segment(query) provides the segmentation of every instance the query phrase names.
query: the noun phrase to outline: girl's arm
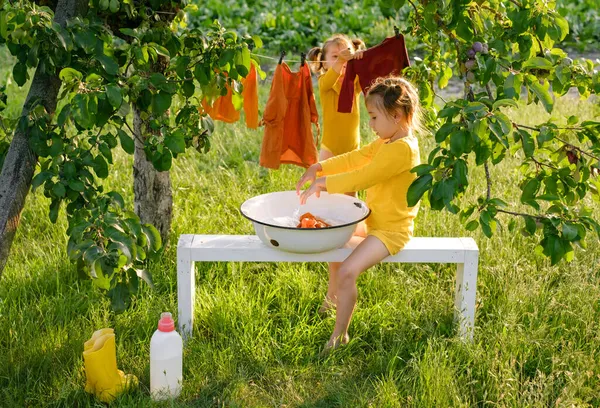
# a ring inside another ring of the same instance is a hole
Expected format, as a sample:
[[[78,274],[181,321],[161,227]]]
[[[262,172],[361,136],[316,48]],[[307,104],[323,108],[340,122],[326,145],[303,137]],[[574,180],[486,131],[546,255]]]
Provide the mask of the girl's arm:
[[[341,75],[340,73],[335,71],[333,68],[329,68],[326,73],[319,77],[318,81],[319,87],[319,91],[322,93],[327,91],[332,90],[339,94],[341,87],[341,83],[340,79]]]
[[[381,140],[376,140],[359,149],[337,156],[331,158],[321,162],[322,169],[320,171],[322,175],[331,175],[351,171],[364,166],[369,163],[381,145]]]
[[[347,172],[365,165],[370,161],[377,149],[376,141],[370,144],[365,146],[359,150],[356,150],[339,156],[333,157],[322,162],[316,163],[310,166],[301,177],[296,186],[296,191],[299,196],[300,190],[307,182],[314,184],[318,177],[324,175],[328,175]],[[322,178],[323,186],[324,188],[324,178]],[[311,194],[315,192],[314,190]]]
[[[355,170],[330,176],[326,178],[326,188],[329,193],[344,193],[348,191],[356,191],[363,190],[385,181],[393,176],[403,172],[408,171],[413,167],[412,150],[406,142],[398,142],[387,146],[383,146],[368,164]]]
[[[341,81],[339,81],[340,77],[342,74],[345,66],[348,61],[354,58],[354,54],[353,54],[348,50],[343,50],[339,55],[332,67],[328,69],[326,73],[319,78],[318,82],[320,91],[323,92],[333,89],[335,91],[339,94],[341,87]],[[359,57],[362,58],[362,52]]]

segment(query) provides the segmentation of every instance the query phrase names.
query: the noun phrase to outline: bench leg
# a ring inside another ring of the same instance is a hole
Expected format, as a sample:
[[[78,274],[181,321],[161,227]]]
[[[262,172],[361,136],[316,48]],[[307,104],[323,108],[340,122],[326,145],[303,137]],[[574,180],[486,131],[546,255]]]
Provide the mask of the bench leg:
[[[178,329],[184,340],[190,339],[192,334],[194,314],[195,290],[195,268],[194,263],[191,259],[189,248],[178,248],[177,255],[177,283],[178,323]]]
[[[475,316],[476,292],[478,268],[478,251],[468,251],[465,255],[465,263],[457,265],[456,277],[455,300],[455,310],[454,317],[459,326],[459,336],[464,340],[472,340]]]

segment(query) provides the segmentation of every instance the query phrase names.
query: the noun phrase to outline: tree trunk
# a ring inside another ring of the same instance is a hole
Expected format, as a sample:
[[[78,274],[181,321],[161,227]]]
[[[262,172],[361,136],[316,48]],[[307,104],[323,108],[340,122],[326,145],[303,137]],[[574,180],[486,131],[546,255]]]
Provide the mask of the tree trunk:
[[[133,173],[134,179],[134,205],[135,211],[143,223],[149,223],[155,226],[158,230],[164,243],[166,244],[172,221],[172,206],[173,202],[170,175],[169,171],[160,172],[156,170],[151,162],[147,160],[144,150],[144,139],[151,131],[148,125],[148,121],[144,121],[140,116],[140,112],[134,104],[133,109],[134,140],[135,142],[134,165]]]
[[[29,191],[37,162],[37,157],[29,146],[29,129],[22,131],[16,129],[0,175],[0,278],[7,261],[15,234],[19,224],[20,215],[25,203],[26,197]],[[57,105],[57,97],[61,84],[57,71],[54,75],[43,74],[37,69],[22,111],[22,117],[29,114],[28,106],[30,101],[39,98],[48,113],[54,113]],[[87,12],[87,0],[59,0],[56,9],[54,21],[64,27],[67,20]]]

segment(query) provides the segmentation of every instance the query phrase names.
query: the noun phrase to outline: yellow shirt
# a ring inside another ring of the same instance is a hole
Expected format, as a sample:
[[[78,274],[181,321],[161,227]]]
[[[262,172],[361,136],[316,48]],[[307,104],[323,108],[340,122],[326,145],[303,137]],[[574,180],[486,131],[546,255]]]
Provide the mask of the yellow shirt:
[[[321,174],[326,176],[326,188],[329,193],[343,193],[351,191],[367,190],[366,204],[373,211],[366,221],[368,230],[378,230],[402,232],[412,232],[415,218],[420,204],[408,208],[407,201],[407,191],[412,182],[416,179],[416,174],[409,171],[420,163],[420,156],[417,136],[411,135],[389,143],[380,138],[358,150],[347,153],[321,162],[323,170]]]
[[[360,121],[359,98],[361,90],[357,77],[355,83],[355,89],[352,113],[338,113],[338,100],[342,82],[342,76],[331,68],[327,72],[318,79],[320,99],[322,108],[323,124],[321,147],[324,147],[336,156],[357,149],[360,143]]]

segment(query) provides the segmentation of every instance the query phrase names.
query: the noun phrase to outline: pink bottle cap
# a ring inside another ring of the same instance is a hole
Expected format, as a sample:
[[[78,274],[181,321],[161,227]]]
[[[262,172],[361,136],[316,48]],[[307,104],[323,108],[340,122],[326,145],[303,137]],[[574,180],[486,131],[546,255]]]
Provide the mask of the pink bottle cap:
[[[164,312],[161,314],[161,318],[159,321],[158,326],[158,330],[164,332],[169,332],[174,331],[175,327],[174,321],[170,312]]]

